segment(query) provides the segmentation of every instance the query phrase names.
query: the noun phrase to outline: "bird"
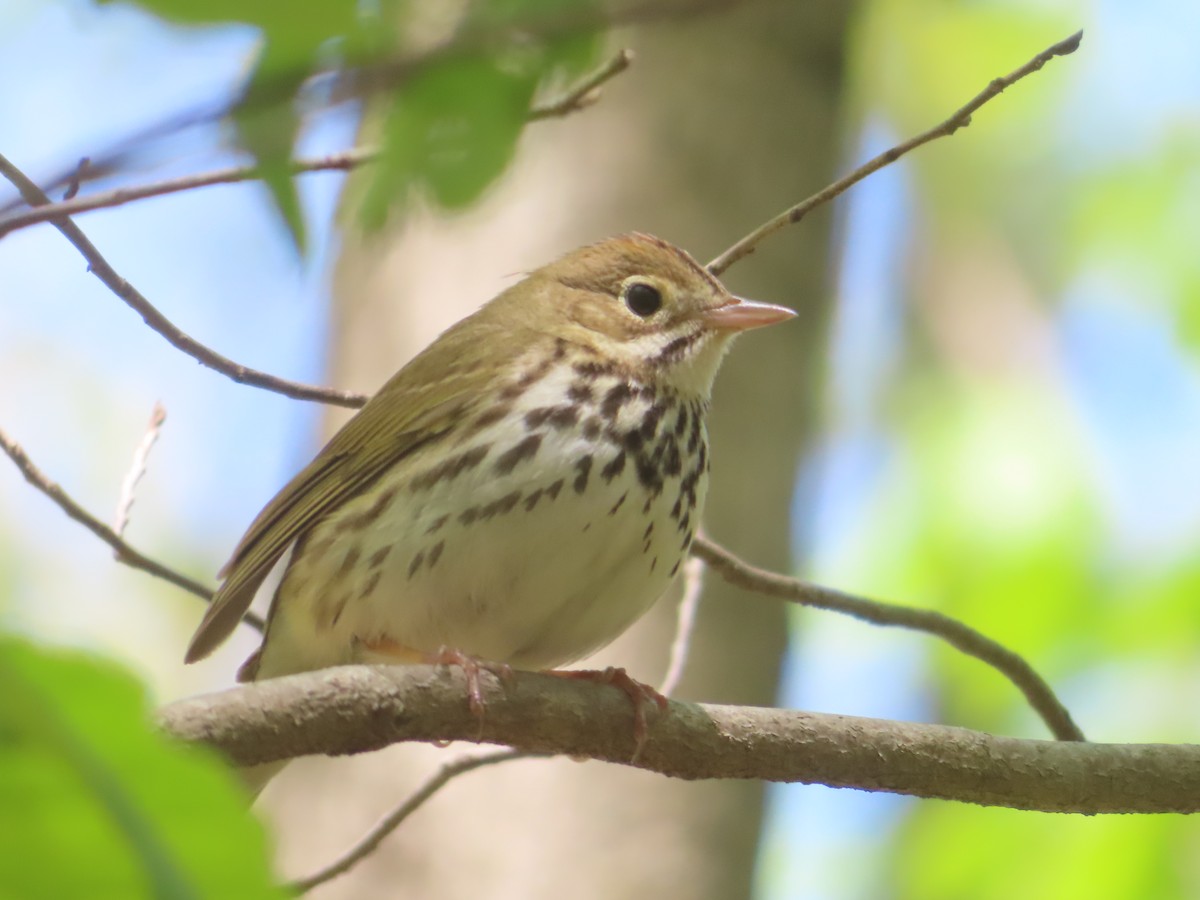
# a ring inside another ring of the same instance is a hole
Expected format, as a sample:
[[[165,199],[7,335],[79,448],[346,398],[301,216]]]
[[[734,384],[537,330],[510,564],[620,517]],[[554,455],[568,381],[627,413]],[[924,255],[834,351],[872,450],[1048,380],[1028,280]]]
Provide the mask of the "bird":
[[[239,669],[239,680],[252,681],[355,662],[456,662],[522,670],[557,670],[604,647],[632,625],[664,593],[685,560],[702,515],[711,464],[706,423],[714,377],[733,339],[742,332],[791,319],[791,308],[737,298],[687,252],[657,237],[633,232],[583,246],[532,272],[445,332],[387,381],[255,518],[220,573],[221,583],[186,651],[186,663],[204,659],[230,635],[260,591],[272,591],[261,647]]]

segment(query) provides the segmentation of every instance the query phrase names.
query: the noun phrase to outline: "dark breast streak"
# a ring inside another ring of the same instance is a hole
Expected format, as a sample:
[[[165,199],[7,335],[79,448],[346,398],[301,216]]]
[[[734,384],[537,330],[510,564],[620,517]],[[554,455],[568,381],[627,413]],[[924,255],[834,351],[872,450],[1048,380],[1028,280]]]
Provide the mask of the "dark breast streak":
[[[686,549],[692,537],[699,482],[708,467],[703,422],[707,406],[701,399],[687,400],[672,391],[634,381],[624,372],[598,362],[571,366],[573,376],[558,404],[530,409],[520,408],[520,398],[528,388],[549,375],[549,366],[536,366],[525,376],[510,383],[498,403],[463,423],[459,441],[450,456],[417,472],[407,483],[407,493],[420,496],[437,486],[442,489],[464,476],[484,477],[507,489],[501,497],[483,502],[464,496],[461,508],[446,510],[424,528],[428,540],[407,559],[406,574],[409,580],[436,565],[444,552],[453,554],[454,528],[479,528],[509,517],[534,515],[563,496],[586,498],[589,492],[623,486],[617,500],[604,500],[599,515],[615,516],[628,504],[638,502],[643,515],[649,516],[654,503],[666,492],[672,503],[668,512]],[[559,444],[546,441],[553,432],[577,432],[591,447],[574,458],[549,467],[564,474],[544,483],[525,474],[533,462]],[[504,444],[487,428],[508,417],[514,419]],[[363,518],[377,519],[384,509],[370,508]],[[394,489],[381,505],[385,508],[396,498]],[[647,534],[644,548],[647,552],[651,541]]]

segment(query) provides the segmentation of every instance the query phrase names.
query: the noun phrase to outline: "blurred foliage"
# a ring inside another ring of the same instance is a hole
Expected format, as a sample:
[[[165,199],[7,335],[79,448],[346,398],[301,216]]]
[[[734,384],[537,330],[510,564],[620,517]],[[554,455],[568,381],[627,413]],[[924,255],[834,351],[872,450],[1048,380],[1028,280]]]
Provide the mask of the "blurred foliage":
[[[906,305],[895,373],[876,388],[876,417],[890,447],[847,557],[837,565],[854,588],[943,609],[1022,653],[1055,685],[1090,738],[1117,741],[1196,741],[1200,736],[1197,646],[1200,641],[1200,531],[1195,516],[1174,516],[1184,531],[1168,540],[1128,542],[1127,535],[1160,526],[1151,484],[1176,477],[1181,503],[1196,495],[1195,467],[1175,473],[1137,470],[1153,443],[1189,439],[1163,397],[1200,395],[1194,353],[1200,333],[1200,129],[1179,122],[1121,148],[1119,110],[1112,110],[1112,147],[1080,143],[1080,109],[1107,102],[1087,58],[1095,49],[1090,24],[1079,54],[1052,64],[981,110],[968,129],[911,157],[907,279],[897,291]],[[1185,816],[1072,818],[924,801],[908,805],[890,841],[878,844],[876,887],[897,898],[1188,898],[1200,895],[1200,824]],[[938,122],[988,82],[1092,19],[1089,3],[1032,4],[938,0],[874,0],[862,10],[851,54],[857,120],[883,122],[898,140]],[[940,720],[1005,735],[1040,736],[1045,733],[1011,686],[979,664],[931,643],[921,679]],[[1178,382],[1149,397],[1115,398],[1104,389],[1144,384],[1138,347],[1106,347],[1105,382],[1099,387],[1073,362],[1069,315],[1103,321],[1113,303],[1129,309],[1138,321],[1175,332],[1165,351],[1177,357]],[[1143,413],[1137,424],[1106,433],[1096,425],[1097,406],[1112,419],[1116,400]],[[1142,500],[1133,513],[1111,502],[1115,482]]]
[[[600,42],[592,35],[570,35],[550,41],[508,48],[497,52],[435,60],[420,68],[401,90],[392,93],[382,122],[381,160],[363,203],[362,214],[367,227],[381,227],[394,203],[423,187],[434,201],[448,209],[462,208],[476,200],[510,163],[537,90],[546,82],[561,83],[566,76],[577,75],[596,60]]]
[[[1170,134],[1152,156],[1123,162],[1083,176],[1078,185],[1079,202],[1073,205],[1067,231],[1070,255],[1068,262],[1078,267],[1102,266],[1108,278],[1121,282],[1142,300],[1148,299],[1173,320],[1177,331],[1194,351],[1200,350],[1200,254],[1197,250],[1197,237],[1200,233],[1200,128],[1194,127]]]
[[[1061,900],[1065,898],[1192,898],[1180,871],[1189,866],[1187,848],[1181,842],[1181,817],[1069,817],[933,803],[919,805],[905,827],[895,853],[896,896],[936,900],[969,897],[973,900]]]
[[[490,0],[432,7],[396,0],[372,4],[335,0],[304,6],[302,15],[290,4],[265,2],[196,4],[177,0],[136,0],[138,5],[168,21],[188,25],[245,23],[260,30],[260,48],[242,95],[231,114],[239,147],[251,155],[300,252],[305,250],[305,226],[290,164],[306,113],[326,102],[364,101],[384,108],[379,157],[362,206],[363,223],[374,229],[415,194],[448,208],[461,208],[476,200],[509,164],[536,93],[578,75],[597,61],[601,46],[597,0]],[[333,82],[318,85],[309,80],[317,73],[334,74]]]
[[[154,729],[144,690],[134,677],[113,664],[84,654],[37,649],[10,636],[0,638],[0,812],[0,896],[34,900],[38,898],[248,898],[285,896],[272,886],[263,828],[248,814],[248,797],[226,765],[201,748],[178,745]]]

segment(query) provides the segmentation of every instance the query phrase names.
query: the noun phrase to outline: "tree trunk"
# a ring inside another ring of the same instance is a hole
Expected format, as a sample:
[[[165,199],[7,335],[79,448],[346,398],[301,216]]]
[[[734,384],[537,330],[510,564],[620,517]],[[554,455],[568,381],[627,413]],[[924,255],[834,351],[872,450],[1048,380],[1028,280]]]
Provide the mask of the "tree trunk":
[[[829,181],[838,145],[837,111],[845,13],[840,4],[752,4],[735,11],[614,36],[637,52],[634,68],[609,85],[598,105],[566,119],[530,125],[514,168],[475,211],[452,219],[415,214],[384,233],[364,237],[349,223],[336,273],[330,383],[370,391],[447,326],[511,283],[511,274],[536,267],[575,245],[631,229],[652,232],[692,251],[702,262],[773,213]],[[317,898],[390,896],[456,898],[736,898],[750,895],[763,806],[763,785],[743,782],[680,783],[623,767],[562,760],[527,760],[477,771],[448,786],[357,869],[312,893]],[[706,526],[711,535],[757,563],[787,570],[790,558],[789,511],[798,456],[812,427],[818,355],[827,302],[828,213],[821,213],[773,241],[726,277],[732,291],[799,308],[799,321],[742,339],[718,378],[711,419],[713,466]],[[263,805],[278,822],[283,868],[302,876],[330,859],[451,755],[478,748],[398,748],[356,760],[306,760],[294,765],[269,789]],[[772,705],[787,633],[783,606],[735,591],[709,578],[680,696],[709,702]],[[653,684],[663,675],[674,623],[674,602],[663,602],[623,638],[595,656],[595,666],[618,665]]]

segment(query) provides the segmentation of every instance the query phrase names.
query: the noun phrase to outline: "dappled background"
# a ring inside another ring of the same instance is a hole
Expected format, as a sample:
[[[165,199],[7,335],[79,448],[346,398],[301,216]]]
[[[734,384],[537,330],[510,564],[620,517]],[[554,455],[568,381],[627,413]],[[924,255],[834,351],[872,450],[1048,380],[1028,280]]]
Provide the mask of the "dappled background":
[[[783,234],[728,276],[742,290],[834,222],[817,296],[762,296],[818,309],[814,388],[796,416],[816,416],[797,471],[791,536],[801,573],[844,589],[945,610],[1023,653],[1057,688],[1092,740],[1196,741],[1200,632],[1200,387],[1195,360],[1200,318],[1200,64],[1194,50],[1200,11],[1181,3],[958,3],[876,0],[858,5],[840,38],[840,115],[828,132],[788,134],[799,111],[786,90],[753,97],[779,129],[733,133],[750,148],[802,142],[839,170],[941,119],[988,82],[1080,26],[1087,30],[1083,47],[982,109],[970,128],[869,179],[825,216]],[[201,578],[210,578],[249,519],[315,448],[321,410],[233,384],[176,353],[86,273],[76,252],[47,225],[0,240],[0,425],[85,504],[107,517],[156,399],[169,414],[139,493],[128,537],[135,545]],[[1197,826],[1185,817],[1062,817],[796,786],[771,788],[756,881],[760,897],[1189,897],[1200,891]],[[330,224],[342,177],[312,174],[301,179],[312,252],[300,261],[259,186],[215,188],[83,216],[78,221],[119,270],[191,334],[243,363],[305,380],[325,381],[333,262],[340,247]],[[0,151],[38,179],[150,123],[233,89],[256,39],[252,29],[169,30],[129,6],[7,1],[0,11]],[[144,678],[158,701],[224,685],[253,642],[249,633],[211,664],[184,670],[180,651],[200,612],[195,599],[112,564],[106,549],[0,466],[0,620],[7,629],[116,656]],[[797,184],[786,152],[767,167],[708,151],[748,99],[715,89],[752,65],[742,61],[696,90],[659,94],[694,117],[664,134],[646,124],[657,81],[671,77],[654,45],[689,53],[686,29],[666,36],[646,35],[644,56],[591,113],[543,128],[593,129],[605,152],[590,153],[585,176],[564,165],[552,177],[589,183],[653,177],[677,190],[695,183],[738,199],[729,218],[666,234],[704,258],[820,183]],[[1001,677],[926,638],[807,612],[793,613],[780,704],[818,710],[945,722],[1018,736],[1043,736],[1041,725]],[[477,264],[478,303],[516,272],[613,226],[662,228],[649,195],[638,221],[559,210],[503,220],[540,233],[519,253]],[[233,162],[216,128],[138,158],[133,181]],[[539,136],[532,134],[512,173],[465,222],[478,229],[506,198],[519,203]],[[303,137],[310,153],[343,147],[355,134],[352,118],[325,117]],[[760,28],[761,60],[784,61],[800,35]],[[648,176],[637,171],[647,140],[673,163]],[[753,408],[749,394],[717,394],[720,403]],[[346,371],[338,386],[368,389],[374,384]],[[769,419],[754,424],[753,442],[771,441]]]

